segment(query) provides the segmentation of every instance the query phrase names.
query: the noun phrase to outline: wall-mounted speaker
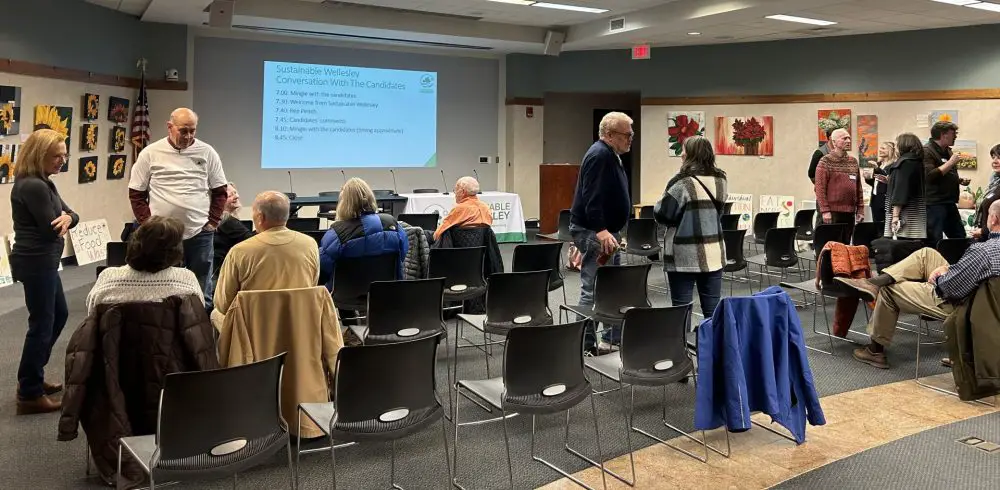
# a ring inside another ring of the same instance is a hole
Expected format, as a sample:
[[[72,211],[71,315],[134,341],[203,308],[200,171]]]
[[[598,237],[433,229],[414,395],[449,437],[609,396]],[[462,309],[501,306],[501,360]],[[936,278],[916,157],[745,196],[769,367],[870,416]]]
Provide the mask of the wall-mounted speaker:
[[[558,56],[560,53],[566,36],[565,33],[556,31],[547,31],[544,43],[543,54],[551,56]]]
[[[210,4],[209,9],[210,16],[209,21],[209,27],[231,28],[232,24],[235,0],[215,0]]]

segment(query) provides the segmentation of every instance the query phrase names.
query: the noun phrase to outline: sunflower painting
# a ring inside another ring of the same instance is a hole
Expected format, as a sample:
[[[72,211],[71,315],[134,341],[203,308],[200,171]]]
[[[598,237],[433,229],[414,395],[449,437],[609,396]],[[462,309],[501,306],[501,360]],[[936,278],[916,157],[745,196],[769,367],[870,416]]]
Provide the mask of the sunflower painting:
[[[110,152],[121,152],[125,151],[126,139],[127,141],[126,131],[124,127],[114,126],[111,131],[110,142]]]
[[[129,99],[114,97],[109,97],[108,119],[113,122],[120,124],[126,123],[128,119]]]
[[[35,109],[34,125],[33,130],[44,129],[52,129],[66,136],[66,140],[67,152],[71,147],[70,127],[72,120],[72,113],[73,109],[70,107],[62,107],[42,105],[37,105]]]
[[[107,176],[107,180],[118,180],[124,177],[127,156],[123,154],[116,155],[109,155],[108,161]]]
[[[81,151],[87,151],[89,152],[96,151],[97,146],[98,128],[97,124],[84,124],[81,128],[81,145],[80,147]]]
[[[14,181],[14,174],[17,150],[19,145],[5,144],[0,146],[0,184],[12,184]]]
[[[99,117],[100,95],[96,94],[92,94],[88,93],[84,95],[84,103],[83,105],[84,115],[83,119],[91,121],[97,120]]]
[[[20,109],[20,99],[21,91],[20,87],[8,86],[0,86],[0,136],[13,135],[19,133]]]
[[[94,156],[89,157],[84,157],[79,159],[79,166],[78,183],[90,183],[96,181],[97,177],[97,171],[98,157]]]

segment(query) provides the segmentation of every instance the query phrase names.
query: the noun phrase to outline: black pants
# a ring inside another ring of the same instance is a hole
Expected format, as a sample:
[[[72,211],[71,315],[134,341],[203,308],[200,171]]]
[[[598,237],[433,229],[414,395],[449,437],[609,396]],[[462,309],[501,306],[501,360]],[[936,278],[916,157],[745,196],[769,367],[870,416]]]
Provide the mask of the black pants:
[[[927,206],[927,245],[935,248],[937,244],[945,235],[949,238],[966,238],[966,233],[956,204],[934,204]]]
[[[53,347],[65,325],[68,317],[68,310],[61,281],[57,269],[37,267],[25,263],[20,265],[17,278],[23,285],[25,302],[28,313],[28,327],[17,375],[19,384],[18,397],[24,400],[35,399],[43,395],[44,368],[48,363]]]
[[[876,223],[885,223],[886,210],[885,206],[886,202],[886,198],[884,194],[879,194],[871,197],[870,205],[872,216],[872,221]],[[880,234],[883,230],[879,230]]]
[[[847,224],[848,226],[843,239],[845,244],[850,244],[850,241],[853,235],[853,231],[856,220],[856,215],[853,213],[835,212],[831,212],[831,221],[827,224]]]

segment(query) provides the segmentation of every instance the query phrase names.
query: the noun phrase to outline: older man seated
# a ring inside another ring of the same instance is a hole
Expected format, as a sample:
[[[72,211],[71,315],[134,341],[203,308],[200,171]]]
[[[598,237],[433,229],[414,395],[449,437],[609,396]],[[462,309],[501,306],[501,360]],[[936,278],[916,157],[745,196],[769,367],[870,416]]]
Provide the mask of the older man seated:
[[[286,228],[290,210],[289,200],[282,192],[266,191],[256,196],[252,209],[254,225],[258,234],[235,245],[229,252],[222,266],[214,296],[213,323],[217,328],[221,326],[227,311],[241,290],[268,290],[309,288],[317,285],[319,276],[319,256],[317,244],[314,239],[304,234]]]
[[[946,260],[933,248],[923,248],[900,262],[885,269],[883,273],[872,279],[857,279],[835,278],[839,281],[857,290],[868,300],[877,302],[868,330],[871,340],[868,346],[854,350],[854,359],[885,370],[889,367],[884,350],[891,342],[900,312],[919,314],[942,320],[954,311],[956,305],[975,292],[981,283],[989,279],[1000,276],[1000,200],[990,205],[987,225],[990,232],[988,240],[971,246],[956,264],[949,266]]]
[[[456,205],[442,221],[434,233],[434,240],[439,240],[444,232],[453,227],[478,226],[492,226],[492,211],[489,206],[478,199],[477,195],[481,189],[476,178],[466,176],[459,179],[456,183],[454,190]]]

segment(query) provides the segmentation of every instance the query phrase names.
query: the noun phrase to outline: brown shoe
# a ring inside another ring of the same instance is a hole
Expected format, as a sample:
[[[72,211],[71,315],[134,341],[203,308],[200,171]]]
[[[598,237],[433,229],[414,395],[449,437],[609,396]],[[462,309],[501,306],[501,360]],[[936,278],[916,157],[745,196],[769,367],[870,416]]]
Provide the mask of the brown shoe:
[[[25,400],[17,399],[16,415],[25,415],[55,412],[61,410],[61,401],[57,401],[43,395],[43,396],[30,400]]]
[[[854,359],[880,369],[888,369],[889,367],[885,353],[875,353],[869,350],[868,347],[863,347],[854,349],[853,354]]]
[[[50,383],[46,381],[43,381],[43,391],[45,395],[53,395],[58,393],[63,390],[63,384],[59,383]],[[16,386],[17,393],[19,391],[19,382]]]
[[[835,277],[834,280],[844,285],[857,291],[861,297],[867,301],[873,302],[876,301],[880,288],[871,283],[866,279],[856,279],[839,277]]]

